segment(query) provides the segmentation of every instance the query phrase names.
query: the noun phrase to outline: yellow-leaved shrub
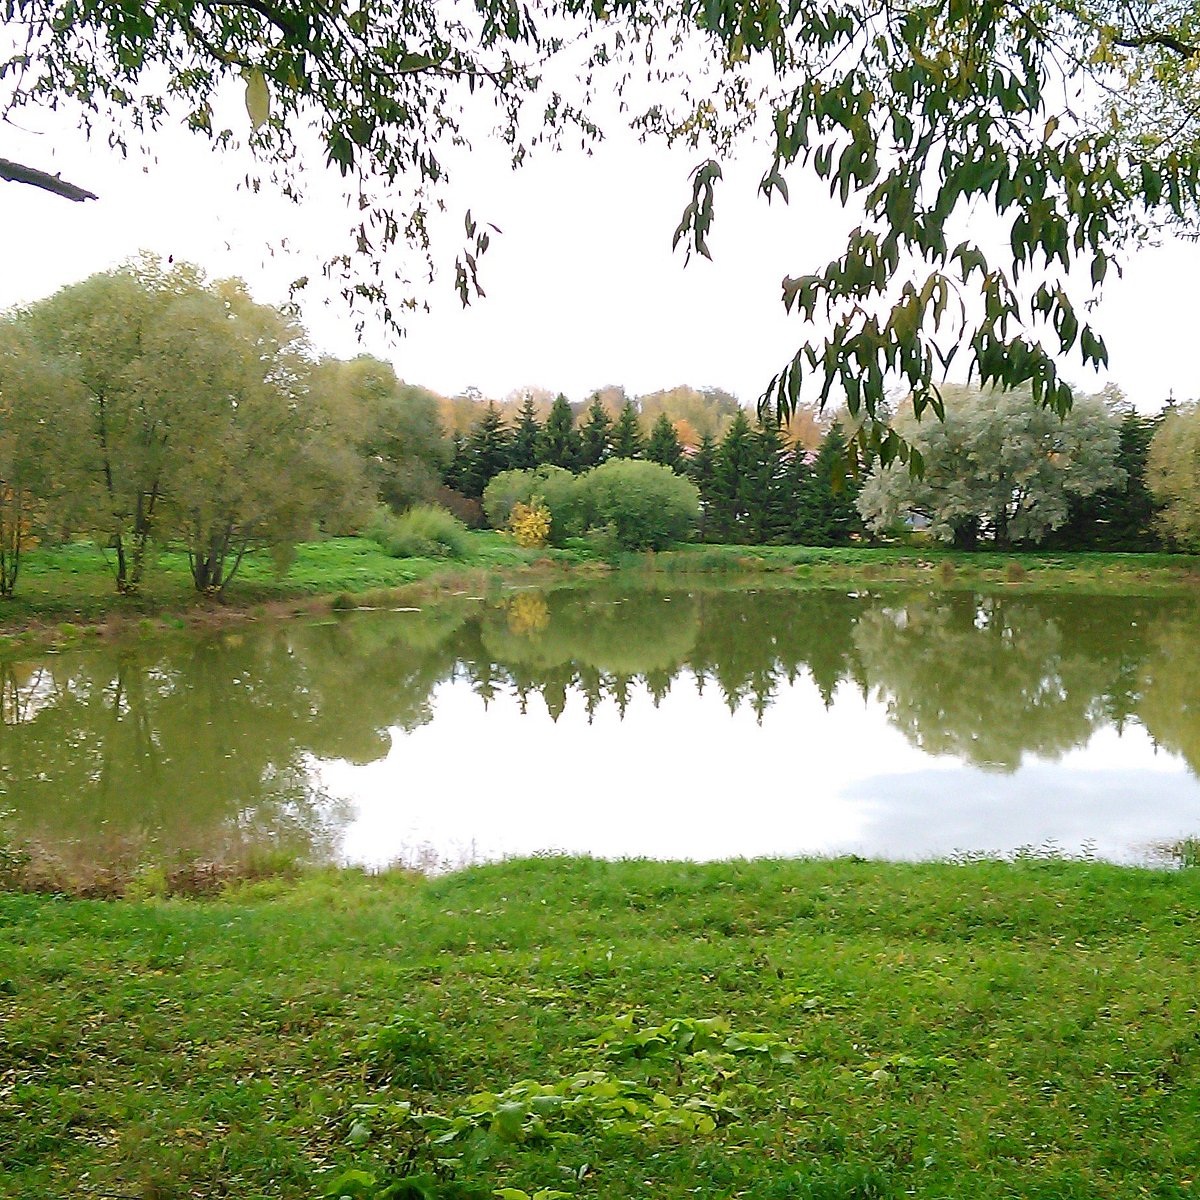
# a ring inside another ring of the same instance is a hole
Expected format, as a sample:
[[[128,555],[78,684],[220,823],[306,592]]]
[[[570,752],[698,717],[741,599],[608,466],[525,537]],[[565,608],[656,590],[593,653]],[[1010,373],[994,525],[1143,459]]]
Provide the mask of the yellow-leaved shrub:
[[[547,544],[551,526],[551,514],[541,497],[535,496],[528,503],[518,502],[513,506],[509,522],[509,530],[519,546],[526,548],[540,548]]]

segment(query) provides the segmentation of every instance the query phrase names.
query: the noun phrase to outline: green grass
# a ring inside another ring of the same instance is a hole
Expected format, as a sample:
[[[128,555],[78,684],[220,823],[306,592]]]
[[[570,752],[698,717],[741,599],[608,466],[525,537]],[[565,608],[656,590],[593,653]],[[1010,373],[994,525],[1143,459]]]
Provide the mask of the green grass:
[[[281,577],[267,553],[248,554],[225,599],[230,609],[275,601],[362,593],[402,587],[465,568],[492,571],[519,570],[547,554],[523,550],[495,532],[470,533],[470,552],[462,562],[448,563],[442,558],[394,558],[368,538],[341,538],[298,545],[293,563]],[[17,629],[47,622],[84,621],[212,610],[213,603],[196,596],[184,553],[164,551],[156,556],[140,592],[132,597],[116,596],[112,575],[103,553],[89,543],[30,551],[24,559],[15,597],[0,602],[0,628]],[[569,562],[579,555],[550,551],[549,558]]]
[[[1032,554],[963,553],[932,548],[835,548],[690,545],[657,554],[619,554],[611,565],[660,573],[740,576],[767,572],[800,586],[923,582],[946,588],[997,584],[1012,589],[1078,589],[1138,593],[1194,587],[1200,576],[1200,555],[1076,553]],[[341,538],[299,545],[289,570],[280,577],[268,553],[249,554],[226,596],[226,609],[235,610],[272,602],[361,597],[476,570],[495,576],[524,572],[535,562],[565,568],[600,566],[595,550],[580,541],[565,550],[523,550],[498,532],[471,531],[461,558],[395,558],[368,538]],[[91,544],[31,550],[24,560],[16,596],[0,602],[0,630],[11,632],[51,625],[86,626],[109,620],[212,612],[214,602],[197,597],[192,586],[185,555],[171,551],[159,552],[137,597],[117,597],[105,555]]]
[[[501,1187],[578,1196],[842,1200],[897,1197],[1200,1197],[1200,1028],[1196,1000],[1200,871],[1159,872],[1059,861],[894,866],[856,861],[690,865],[543,859],[481,868],[437,879],[328,873],[244,886],[217,900],[77,901],[24,895],[0,895],[0,1193],[6,1197],[314,1197],[343,1172],[347,1194],[374,1196],[405,1176],[417,1178],[390,1196],[488,1196]]]

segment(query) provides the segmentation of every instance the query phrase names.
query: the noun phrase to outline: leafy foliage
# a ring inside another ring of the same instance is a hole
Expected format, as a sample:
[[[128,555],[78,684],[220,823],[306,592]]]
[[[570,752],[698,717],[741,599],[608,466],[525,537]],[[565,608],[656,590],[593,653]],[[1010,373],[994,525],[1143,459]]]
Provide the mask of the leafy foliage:
[[[1118,395],[1111,399],[1110,408],[1115,419],[1119,419],[1118,443],[1115,460],[1118,471],[1124,473],[1122,483],[1103,488],[1086,498],[1074,493],[1069,497],[1069,515],[1067,521],[1045,541],[1048,546],[1130,552],[1159,550],[1164,545],[1157,518],[1159,507],[1147,482],[1148,459],[1153,438],[1162,420],[1161,414],[1144,417]]]
[[[141,587],[152,542],[174,536],[187,548],[197,590],[220,595],[251,547],[269,547],[285,562],[289,546],[311,527],[320,493],[326,488],[328,460],[316,451],[325,428],[320,410],[304,404],[310,363],[302,329],[278,310],[255,304],[238,282],[208,284],[197,269],[180,263],[168,268],[148,257],[64,289],[14,318],[46,372],[59,380],[52,392],[26,378],[27,387],[10,380],[10,402],[42,423],[44,489],[56,494],[55,517],[60,530],[86,530],[113,552],[117,590],[132,593]]]
[[[551,526],[551,512],[540,496],[534,495],[528,504],[518,501],[513,507],[509,522],[509,529],[518,545],[524,548],[537,548],[545,546],[548,542]]]
[[[618,544],[624,549],[661,549],[673,542],[685,540],[692,535],[699,517],[699,494],[691,482],[659,464],[634,460],[614,459],[580,476],[579,485],[589,526],[610,528]]]
[[[1192,405],[1169,411],[1151,442],[1147,478],[1151,489],[1162,508],[1159,519],[1163,530],[1172,542],[1189,549],[1200,547],[1200,406]]]
[[[6,112],[74,104],[86,127],[124,151],[181,111],[188,127],[222,147],[240,139],[216,121],[218,91],[235,80],[245,91],[250,144],[286,196],[304,194],[305,138],[314,137],[355,201],[346,251],[325,262],[325,274],[348,302],[396,324],[421,298],[387,252],[403,245],[432,261],[430,227],[469,108],[491,109],[515,163],[568,129],[599,136],[588,106],[600,89],[620,95],[638,130],[704,148],[674,241],[707,256],[722,158],[762,122],[772,147],[760,185],[765,197],[787,201],[793,170],[809,169],[859,221],[826,266],[786,277],[782,299],[815,331],[768,387],[765,398],[787,417],[812,376],[822,399],[843,397],[852,416],[880,417],[887,383],[903,384],[916,411],[941,411],[939,381],[954,364],[966,365],[982,387],[1028,388],[1035,402],[1064,412],[1072,400],[1056,364],[1062,354],[1102,365],[1108,352],[1084,311],[1132,243],[1161,229],[1195,232],[1200,195],[1199,43],[1192,4],[1048,3],[1034,10],[1003,0],[924,0],[898,8],[875,0],[822,0],[814,6],[791,3],[549,0],[525,6],[490,0],[468,5],[366,0],[356,8],[181,0],[155,5],[10,0],[7,19],[24,34],[5,66]],[[463,301],[481,293],[478,265],[495,232],[468,211],[453,274]],[[854,425],[858,446],[887,464],[909,454],[898,428],[867,419]],[[42,171],[3,161],[0,176],[77,197],[91,194]],[[653,100],[640,106],[641,83],[653,84]]]
[[[517,503],[532,506],[536,497],[541,499],[551,515],[550,542],[557,545],[565,538],[580,531],[578,516],[579,503],[575,475],[557,466],[545,465],[533,471],[505,471],[494,477],[483,493],[483,506],[489,522],[494,529],[508,529]]]
[[[423,388],[401,382],[390,364],[363,354],[347,362],[326,358],[314,366],[309,382],[309,400],[323,408],[331,427],[321,446],[331,461],[329,474],[337,478],[338,488],[323,500],[322,524],[332,532],[340,533],[355,529],[361,523],[364,505],[375,499],[398,511],[415,504],[435,502],[442,476],[450,459],[450,448],[441,428],[437,396]]]
[[[1015,541],[1037,542],[1068,519],[1070,495],[1086,497],[1125,480],[1115,463],[1119,429],[1101,400],[1081,397],[1063,418],[1040,406],[1029,389],[1005,393],[975,389],[947,390],[944,420],[918,422],[909,410],[899,413],[895,422],[903,437],[918,449],[925,467],[919,479],[895,463],[878,466],[864,485],[857,504],[865,519],[876,529],[886,529],[913,512],[926,517],[935,536],[947,541],[968,541],[984,535],[1003,548]]]
[[[417,505],[397,517],[382,510],[368,530],[369,535],[392,557],[463,558],[469,553],[470,535],[465,525],[446,510],[430,505]]]

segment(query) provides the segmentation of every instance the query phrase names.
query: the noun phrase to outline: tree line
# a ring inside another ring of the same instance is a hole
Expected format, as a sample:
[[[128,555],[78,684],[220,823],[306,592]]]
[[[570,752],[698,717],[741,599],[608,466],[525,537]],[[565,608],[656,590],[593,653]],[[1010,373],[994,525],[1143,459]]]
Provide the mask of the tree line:
[[[846,472],[847,440],[839,422],[828,423],[823,435],[819,432],[816,452],[769,419],[755,421],[738,405],[719,438],[708,431],[694,444],[685,444],[667,412],[660,410],[648,431],[636,400],[626,397],[614,418],[598,393],[578,415],[562,393],[556,397],[544,421],[539,421],[532,398],[527,396],[511,425],[506,423],[496,404],[489,404],[467,435],[454,435],[452,457],[445,476],[448,485],[470,499],[483,499],[493,481],[510,472],[541,472],[544,483],[548,469],[576,473],[590,472],[613,460],[653,462],[693,482],[698,496],[693,535],[712,542],[837,545],[862,535],[863,526],[854,504],[857,482]],[[506,521],[512,504],[495,508]]]
[[[365,356],[348,361],[317,357],[294,313],[254,302],[239,281],[208,282],[196,267],[144,258],[63,289],[42,302],[0,316],[0,596],[13,594],[24,551],[39,539],[93,538],[106,551],[118,592],[136,593],[161,543],[183,547],[198,591],[221,595],[250,550],[268,548],[283,568],[297,539],[369,530],[374,514],[432,503],[481,524],[487,488],[505,472],[555,472],[592,481],[577,496],[570,531],[636,528],[632,546],[696,537],[714,542],[834,545],[865,537],[912,536],[914,529],[959,546],[1137,550],[1200,547],[1200,409],[1176,404],[1160,416],[1142,416],[1113,392],[1078,397],[1064,418],[1038,405],[1029,390],[942,389],[943,415],[918,421],[906,404],[891,422],[913,453],[911,463],[859,462],[849,446],[856,429],[846,417],[784,428],[769,419],[756,420],[724,393],[677,389],[636,400],[611,387],[578,411],[560,394],[547,407],[528,392],[510,420],[495,403],[474,404],[475,422],[446,437],[444,398],[398,379],[391,365]]]
[[[692,481],[699,495],[695,537],[720,543],[836,545],[864,539],[933,539],[961,548],[1151,551],[1200,548],[1200,409],[1171,403],[1160,414],[1142,415],[1112,386],[1093,396],[1078,393],[1065,416],[1039,405],[1029,388],[1006,391],[944,384],[940,412],[916,418],[910,405],[900,405],[888,424],[913,450],[910,462],[860,458],[853,444],[856,424],[843,413],[796,436],[768,417],[756,420],[738,406],[718,437],[709,432],[685,445],[668,414],[660,410],[648,431],[637,401],[624,396],[615,417],[599,393],[578,414],[561,394],[541,421],[529,395],[511,422],[490,402],[466,433],[456,433],[445,479],[452,490],[473,500],[484,499],[489,520],[503,528],[514,500],[528,499],[530,491],[555,492],[547,471],[590,472],[607,461],[626,459],[657,463]],[[514,471],[539,474],[522,489],[507,482],[496,490],[508,503],[485,503],[491,482]]]

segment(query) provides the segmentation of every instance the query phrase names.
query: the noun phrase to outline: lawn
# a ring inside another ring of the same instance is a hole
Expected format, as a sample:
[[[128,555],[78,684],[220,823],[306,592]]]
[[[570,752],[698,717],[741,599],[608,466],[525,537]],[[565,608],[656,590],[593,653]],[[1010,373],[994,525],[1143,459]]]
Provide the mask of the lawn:
[[[92,901],[0,894],[0,1193],[6,1197],[486,1197],[636,1197],[840,1200],[897,1197],[1200,1197],[1199,870],[1157,871],[1053,860],[898,866],[852,860],[691,865],[547,858],[472,869],[438,878],[327,872],[242,885],[216,898]]]

